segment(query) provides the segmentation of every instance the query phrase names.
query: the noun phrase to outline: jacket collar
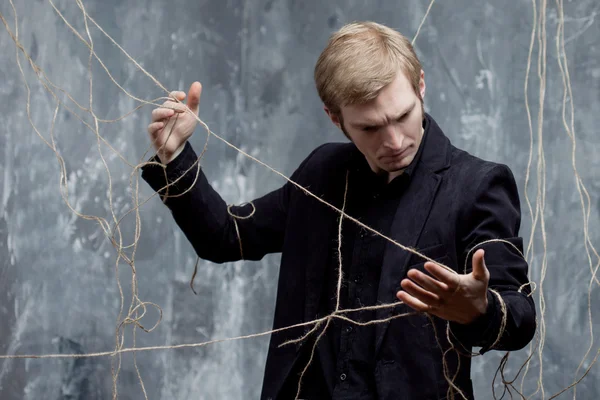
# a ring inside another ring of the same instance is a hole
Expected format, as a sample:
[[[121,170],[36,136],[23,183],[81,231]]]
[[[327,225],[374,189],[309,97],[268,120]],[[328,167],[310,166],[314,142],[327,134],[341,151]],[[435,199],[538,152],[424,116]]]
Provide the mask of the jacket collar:
[[[436,173],[449,167],[450,165],[451,152],[450,141],[445,135],[434,119],[427,113],[425,114],[426,132],[421,145],[423,153],[420,158],[417,168],[425,168],[431,172]]]

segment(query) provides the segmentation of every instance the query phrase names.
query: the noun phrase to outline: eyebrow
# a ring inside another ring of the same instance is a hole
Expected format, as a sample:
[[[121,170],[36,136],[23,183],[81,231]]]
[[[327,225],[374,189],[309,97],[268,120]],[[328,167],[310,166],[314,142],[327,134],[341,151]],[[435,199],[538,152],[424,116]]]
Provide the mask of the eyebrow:
[[[357,122],[351,123],[352,126],[356,128],[377,127],[386,124],[380,120],[364,120]],[[411,112],[414,108],[417,102],[413,102],[409,107],[402,112],[395,115],[389,120],[395,121],[405,116]]]

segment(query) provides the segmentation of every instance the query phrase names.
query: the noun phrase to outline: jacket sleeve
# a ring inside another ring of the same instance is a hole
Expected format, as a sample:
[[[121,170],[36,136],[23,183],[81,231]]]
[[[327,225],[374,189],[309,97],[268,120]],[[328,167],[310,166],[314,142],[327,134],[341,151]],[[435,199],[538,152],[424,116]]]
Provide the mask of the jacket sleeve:
[[[480,182],[474,196],[463,205],[458,238],[461,251],[459,269],[466,265],[466,270],[458,272],[470,273],[472,269],[472,254],[479,248],[485,249],[485,262],[490,274],[489,287],[501,295],[501,301],[488,289],[488,308],[486,314],[469,324],[463,325],[452,322],[450,327],[455,340],[468,347],[481,347],[480,355],[492,349],[510,351],[519,350],[527,345],[534,336],[536,327],[536,313],[528,277],[528,265],[523,256],[523,240],[518,236],[521,214],[517,187],[510,169],[504,165],[495,165]],[[502,302],[506,305],[506,325],[502,335],[496,344],[501,328],[504,313],[501,308]],[[501,242],[481,243],[493,239],[508,240],[512,245]]]
[[[292,191],[298,189],[288,182],[281,187],[245,205],[230,207],[231,214],[241,217],[247,217],[252,213],[254,205],[255,213],[249,218],[238,218],[236,228],[233,217],[229,214],[227,205],[218,193],[211,186],[198,163],[194,166],[197,156],[188,141],[176,159],[167,164],[166,169],[158,165],[150,164],[142,167],[142,177],[161,197],[164,203],[170,210],[176,222],[194,248],[199,257],[216,263],[236,261],[242,258],[250,260],[259,260],[267,254],[281,252],[286,226],[289,199]],[[309,156],[290,178],[295,181],[310,157]],[[165,189],[168,183],[175,183]],[[241,243],[238,239],[238,228]],[[151,161],[159,161],[155,157]]]

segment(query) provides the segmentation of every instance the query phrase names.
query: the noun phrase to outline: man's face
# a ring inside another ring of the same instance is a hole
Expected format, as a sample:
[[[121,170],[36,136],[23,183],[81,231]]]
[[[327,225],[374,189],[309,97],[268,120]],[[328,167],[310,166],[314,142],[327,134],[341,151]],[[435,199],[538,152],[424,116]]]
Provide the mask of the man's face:
[[[378,174],[388,174],[388,181],[401,174],[414,158],[421,142],[423,132],[422,125],[424,114],[422,102],[414,91],[404,73],[399,72],[394,81],[382,89],[376,98],[366,103],[343,106],[341,110],[341,116],[333,114],[326,110],[331,119],[357,147],[365,157],[372,170]],[[419,89],[423,99],[425,91],[424,73],[421,72],[421,77]]]

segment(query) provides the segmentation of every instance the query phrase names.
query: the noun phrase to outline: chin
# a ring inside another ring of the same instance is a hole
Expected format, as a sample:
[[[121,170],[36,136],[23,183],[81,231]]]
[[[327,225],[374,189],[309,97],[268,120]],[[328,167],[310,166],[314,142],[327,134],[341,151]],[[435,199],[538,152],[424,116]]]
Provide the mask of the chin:
[[[413,156],[410,156],[394,162],[388,163],[384,169],[388,172],[394,172],[405,169],[409,166],[414,158]]]

